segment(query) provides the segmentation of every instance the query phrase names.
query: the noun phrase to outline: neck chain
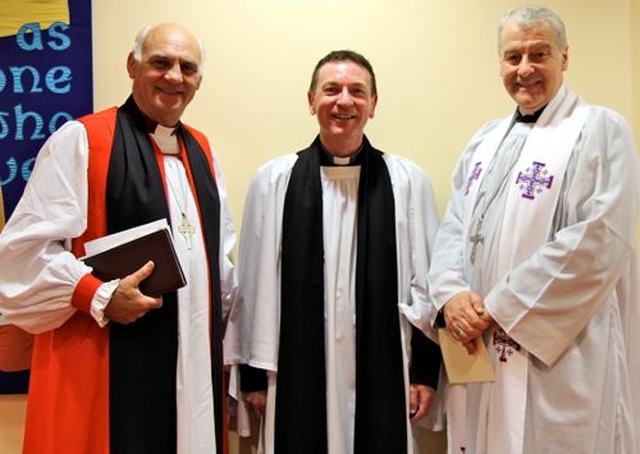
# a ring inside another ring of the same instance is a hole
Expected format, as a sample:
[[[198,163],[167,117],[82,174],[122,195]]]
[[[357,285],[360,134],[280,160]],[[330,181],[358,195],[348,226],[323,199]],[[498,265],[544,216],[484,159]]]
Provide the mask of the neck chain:
[[[188,202],[189,186],[188,180],[185,188],[181,181],[180,185],[182,190],[182,201],[174,185],[171,178],[167,178],[168,183],[181,215],[181,219],[177,229],[184,239],[188,250],[192,250],[192,237],[195,232],[195,228],[188,218],[186,214]]]
[[[487,174],[483,179],[479,191],[487,184],[487,190],[481,200],[481,207],[477,207],[480,214],[475,226],[474,233],[468,238],[472,245],[472,249],[470,255],[470,263],[474,266],[478,246],[484,243],[484,236],[481,232],[486,215],[489,209],[499,194],[504,186],[505,182],[511,173],[519,157],[522,150],[522,146],[517,147],[517,149],[507,150],[501,150],[504,140],[504,138],[501,144],[491,160],[489,167],[490,171],[500,172],[504,166],[499,160],[498,155],[505,158],[510,157],[511,159],[504,171],[499,177],[498,184],[492,188],[488,187],[491,175]],[[504,136],[508,137],[511,131]],[[493,178],[497,177],[494,174]]]

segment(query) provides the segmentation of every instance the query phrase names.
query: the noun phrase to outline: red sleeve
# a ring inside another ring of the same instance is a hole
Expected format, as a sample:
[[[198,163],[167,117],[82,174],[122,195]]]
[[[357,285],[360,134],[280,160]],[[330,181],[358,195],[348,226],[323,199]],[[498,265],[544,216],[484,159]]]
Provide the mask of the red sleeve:
[[[82,312],[89,313],[93,297],[99,286],[103,284],[103,282],[91,274],[86,274],[81,279],[74,290],[71,301],[71,305]]]

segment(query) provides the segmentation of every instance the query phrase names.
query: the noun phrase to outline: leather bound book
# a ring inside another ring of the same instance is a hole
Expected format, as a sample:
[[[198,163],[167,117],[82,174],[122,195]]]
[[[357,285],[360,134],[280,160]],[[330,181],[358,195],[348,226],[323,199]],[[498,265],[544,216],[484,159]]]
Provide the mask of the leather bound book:
[[[168,229],[163,228],[93,255],[84,257],[83,261],[94,269],[92,274],[103,281],[107,281],[124,277],[136,271],[151,259],[155,265],[153,273],[146,279],[140,283],[140,289],[143,294],[150,296],[157,296],[174,291],[186,285],[186,280],[178,258],[174,249],[173,242]]]

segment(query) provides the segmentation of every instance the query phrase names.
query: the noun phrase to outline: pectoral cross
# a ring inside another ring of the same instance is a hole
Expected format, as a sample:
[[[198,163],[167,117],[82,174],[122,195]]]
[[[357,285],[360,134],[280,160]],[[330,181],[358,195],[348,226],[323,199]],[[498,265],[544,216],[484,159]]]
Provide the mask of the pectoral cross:
[[[483,222],[484,216],[481,216],[476,226],[475,233],[469,239],[473,246],[471,251],[470,258],[471,265],[475,264],[476,253],[478,245],[484,243],[484,236],[480,232]]]
[[[192,246],[192,241],[191,243],[192,236],[195,232],[195,229],[183,212],[181,216],[181,221],[178,227],[178,232],[184,237],[186,244],[188,250],[191,250]]]

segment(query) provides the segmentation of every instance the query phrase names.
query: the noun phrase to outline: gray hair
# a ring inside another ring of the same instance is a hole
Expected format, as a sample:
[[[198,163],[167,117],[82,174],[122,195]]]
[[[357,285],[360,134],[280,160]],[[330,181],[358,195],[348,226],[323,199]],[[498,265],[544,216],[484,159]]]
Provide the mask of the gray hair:
[[[135,37],[133,44],[132,50],[132,54],[134,59],[139,62],[142,60],[143,50],[143,45],[150,31],[154,27],[151,25],[147,25],[139,31]],[[198,65],[198,72],[203,75],[204,72],[205,54],[205,50],[202,41],[198,37],[194,37],[198,45],[200,53],[200,61]]]
[[[512,19],[516,19],[518,26],[524,30],[536,24],[541,23],[548,25],[551,29],[554,35],[556,44],[560,51],[564,51],[567,47],[567,41],[565,27],[563,22],[560,17],[549,8],[541,6],[525,6],[512,9],[503,15],[499,22],[498,29],[498,52],[501,53],[501,39],[503,30],[507,22]]]

